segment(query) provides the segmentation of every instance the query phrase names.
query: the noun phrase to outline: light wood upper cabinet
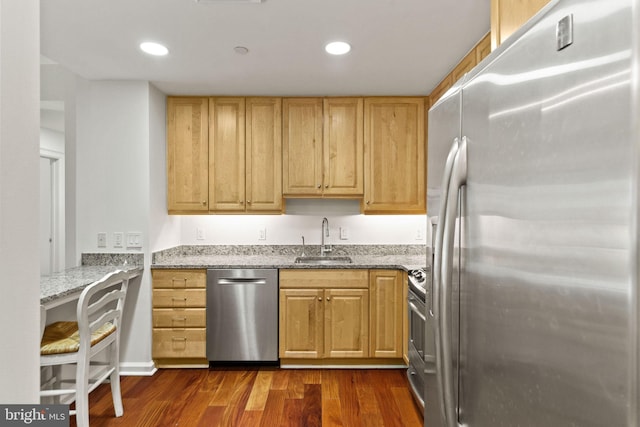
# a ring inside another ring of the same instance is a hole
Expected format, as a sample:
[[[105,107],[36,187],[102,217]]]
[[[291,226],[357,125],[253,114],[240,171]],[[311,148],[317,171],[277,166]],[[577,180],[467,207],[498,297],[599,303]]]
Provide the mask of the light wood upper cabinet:
[[[183,97],[168,97],[167,102],[167,196],[169,213],[198,212],[208,212],[208,102],[207,98]]]
[[[491,53],[491,41],[490,32],[482,38],[475,47],[474,50],[476,58],[476,65],[479,63],[487,56]]]
[[[323,162],[324,166],[323,181],[323,194],[337,196],[361,196],[364,191],[363,162],[363,98],[324,98],[323,103],[323,119],[324,123],[323,144]]]
[[[425,181],[426,159],[424,98],[398,97],[400,98],[365,98],[364,108],[365,138],[365,180],[364,213],[406,213],[417,214],[426,212],[426,185]]]
[[[474,47],[454,68],[448,75],[444,77],[440,83],[435,87],[429,95],[429,107],[433,106],[459,79],[463,77],[465,73],[469,72],[491,52],[491,34],[487,33]]]
[[[403,298],[403,286],[406,282],[406,273],[396,270],[370,270],[370,308],[371,326],[370,357],[395,358],[403,356],[403,330],[406,314],[405,305],[406,298]]]
[[[323,106],[321,98],[284,98],[283,103],[283,194],[288,195],[322,195],[322,176],[323,172],[322,159],[322,114]]]
[[[282,121],[281,98],[246,98],[246,210],[253,212],[281,212],[283,208],[282,189]]]
[[[281,98],[233,98],[210,98],[209,139],[209,209],[218,213],[238,213],[245,212],[268,213],[280,213],[282,209],[282,177]]]
[[[283,192],[286,196],[297,197],[319,197],[323,196],[344,197],[357,197],[363,195],[363,98],[286,98],[283,102]]]
[[[457,82],[461,78],[468,72],[471,71],[476,64],[476,54],[475,49],[469,52],[456,66],[451,73],[452,83]]]
[[[429,95],[429,107],[433,106],[446,92],[453,84],[452,75],[448,74],[432,91]]]
[[[210,98],[209,103],[209,202],[211,211],[245,211],[245,98]]]
[[[525,1],[519,0],[491,0],[491,48],[493,50],[520,27],[551,0],[529,0]]]

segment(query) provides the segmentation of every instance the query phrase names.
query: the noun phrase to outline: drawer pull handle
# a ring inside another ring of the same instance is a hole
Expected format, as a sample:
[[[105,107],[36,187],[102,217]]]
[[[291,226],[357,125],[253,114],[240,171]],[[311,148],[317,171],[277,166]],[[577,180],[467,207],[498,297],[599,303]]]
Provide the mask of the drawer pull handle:
[[[187,340],[187,338],[185,337],[172,337],[172,341],[182,341],[186,342]]]
[[[175,278],[172,278],[172,283],[174,283],[174,286],[182,283],[183,287],[186,287],[187,285],[187,279],[186,277],[182,279],[177,278],[173,277]]]
[[[187,299],[186,297],[181,298],[177,297],[172,297],[172,300],[175,301],[185,301],[186,303]]]
[[[176,321],[185,321],[188,319],[185,317],[174,317],[173,320]]]

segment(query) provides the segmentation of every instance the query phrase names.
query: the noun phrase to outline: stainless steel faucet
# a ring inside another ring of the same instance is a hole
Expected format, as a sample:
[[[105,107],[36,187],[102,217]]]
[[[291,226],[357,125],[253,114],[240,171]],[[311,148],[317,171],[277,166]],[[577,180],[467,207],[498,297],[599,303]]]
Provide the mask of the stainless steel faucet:
[[[325,236],[329,238],[329,227],[328,220],[325,216],[322,221],[321,232],[321,242],[320,255],[323,256],[332,251],[332,249],[331,245],[325,246]]]

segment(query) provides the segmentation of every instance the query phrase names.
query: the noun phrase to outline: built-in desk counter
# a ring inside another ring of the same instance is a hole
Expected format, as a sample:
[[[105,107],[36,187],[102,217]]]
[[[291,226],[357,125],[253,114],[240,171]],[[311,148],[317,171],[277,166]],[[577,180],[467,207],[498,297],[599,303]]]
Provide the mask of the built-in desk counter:
[[[67,302],[78,298],[83,289],[92,283],[100,279],[109,273],[119,270],[127,271],[131,274],[130,279],[142,274],[143,270],[143,266],[132,265],[126,266],[120,265],[118,266],[84,266],[72,268],[41,278],[40,287],[41,291],[40,296],[40,304],[49,309],[63,304]]]

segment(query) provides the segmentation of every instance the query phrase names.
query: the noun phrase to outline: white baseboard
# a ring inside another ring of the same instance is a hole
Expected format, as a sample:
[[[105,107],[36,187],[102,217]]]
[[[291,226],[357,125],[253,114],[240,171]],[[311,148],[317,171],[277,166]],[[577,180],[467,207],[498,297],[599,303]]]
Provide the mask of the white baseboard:
[[[120,362],[120,376],[152,376],[157,370],[153,361],[147,362]]]

